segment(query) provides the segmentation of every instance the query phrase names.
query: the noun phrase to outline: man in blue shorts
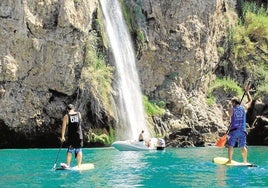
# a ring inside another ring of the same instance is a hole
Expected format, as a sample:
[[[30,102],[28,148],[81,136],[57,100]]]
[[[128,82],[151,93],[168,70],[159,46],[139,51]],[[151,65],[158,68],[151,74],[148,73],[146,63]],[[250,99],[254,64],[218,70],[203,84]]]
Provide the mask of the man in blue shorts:
[[[67,138],[68,136],[67,143],[67,147],[68,145],[66,160],[66,165],[64,164],[60,165],[64,168],[66,168],[70,167],[70,163],[72,158],[72,154],[74,153],[77,160],[77,164],[79,168],[80,167],[82,162],[82,155],[83,137],[81,124],[81,120],[82,121],[80,112],[76,112],[74,108],[74,105],[70,104],[66,107],[68,112],[63,118],[62,125],[61,138],[61,142],[65,142],[65,137],[66,127],[68,127],[67,130]]]
[[[251,106],[252,100],[251,96],[249,92],[250,87],[249,85],[245,87],[245,93],[247,96],[248,101],[244,104],[244,106],[241,105],[239,99],[235,97],[231,99],[232,108],[227,112],[229,112],[229,116],[231,116],[231,124],[229,129],[228,138],[228,162],[226,163],[231,163],[233,154],[233,149],[237,141],[238,143],[238,147],[242,148],[241,149],[244,164],[245,163],[247,163],[247,155],[246,140],[247,136],[246,127],[246,113],[247,109]]]

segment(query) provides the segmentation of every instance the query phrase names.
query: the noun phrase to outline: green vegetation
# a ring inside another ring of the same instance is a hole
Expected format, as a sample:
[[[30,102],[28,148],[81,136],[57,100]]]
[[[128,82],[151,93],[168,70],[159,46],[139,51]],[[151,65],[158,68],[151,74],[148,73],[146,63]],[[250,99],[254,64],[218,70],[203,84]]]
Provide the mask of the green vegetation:
[[[97,143],[105,145],[109,145],[113,143],[115,139],[114,138],[114,131],[112,127],[110,125],[109,127],[109,133],[104,129],[94,129],[94,131],[92,131],[92,130],[88,132],[87,137],[87,141],[90,143]]]
[[[122,10],[124,17],[125,20],[127,25],[128,25],[128,28],[130,32],[133,32],[133,29],[132,22],[133,24],[132,19],[133,14],[132,16],[131,12],[126,5],[123,0],[119,0],[121,4],[122,8]]]
[[[268,57],[267,55],[268,51],[267,47],[268,41],[268,18],[266,10],[262,6],[261,8],[257,8],[256,4],[252,3],[244,2],[242,5],[242,16],[238,24],[234,29],[233,38],[233,50],[235,55],[236,61],[243,66],[245,64],[249,65],[256,62],[268,61]]]
[[[258,89],[257,95],[259,95],[265,91],[265,89],[267,93],[268,83],[268,77],[267,79],[268,71],[268,16],[266,10],[262,7],[257,7],[256,3],[242,2],[242,16],[238,24],[233,30],[231,34],[232,42],[232,48],[234,55],[236,64],[239,68],[246,67],[250,74],[252,74],[255,80],[256,85]]]
[[[98,143],[105,144],[103,145],[109,144],[111,143],[109,139],[109,136],[106,134],[102,134],[98,135],[94,133],[92,133],[92,139],[89,141],[92,143]]]
[[[160,102],[153,101],[149,101],[148,98],[149,97],[143,96],[143,102],[145,106],[146,114],[151,116],[154,115],[163,115],[165,112],[164,108],[166,104],[165,103],[164,101],[158,101]]]
[[[96,27],[99,31],[100,35],[101,35],[102,45],[107,49],[109,45],[108,43],[109,43],[108,41],[107,34],[106,34],[104,25],[103,21],[103,17],[101,9],[101,7],[100,7],[98,12],[97,13],[97,18],[99,19],[95,19],[95,23]]]
[[[218,93],[225,93],[223,94],[227,97],[231,97],[235,96],[239,97],[243,95],[243,89],[239,86],[237,82],[234,81],[228,77],[229,78],[222,78],[224,79],[217,78],[210,86],[208,90],[207,99],[207,104],[210,106],[214,104],[215,104],[216,100],[215,97],[215,93],[217,93],[217,91],[222,91]]]
[[[260,97],[268,92],[268,64],[260,63],[260,64],[257,68],[256,66],[255,72],[256,72],[254,76],[254,77],[256,81],[256,85],[258,85],[258,88],[254,96],[255,98],[259,98]]]
[[[219,55],[219,56],[223,56],[224,54],[224,48],[223,47],[219,47],[218,46],[217,51]]]
[[[142,1],[139,0],[134,3],[132,1],[132,3],[121,0],[120,0],[121,6],[122,4],[122,9],[125,20],[129,30],[132,35],[136,36],[136,41],[137,53],[139,53],[139,52],[145,44],[145,39],[146,39],[144,30],[146,27],[146,18],[142,11]]]
[[[109,126],[109,139],[110,143],[113,143],[115,140],[115,134],[114,130],[110,124]]]
[[[130,32],[132,32],[138,29],[139,28],[145,28],[146,26],[146,20],[145,16],[142,12],[142,2],[140,1],[136,1],[136,3],[129,3],[122,0],[120,0],[121,6],[122,4],[122,9],[124,17],[129,28]]]
[[[257,4],[253,2],[247,2],[243,0],[240,1],[241,7],[241,11],[240,18],[236,25],[232,28],[229,28],[229,34],[227,38],[226,43],[228,47],[224,49],[218,46],[218,54],[223,57],[225,52],[229,56],[222,61],[222,66],[228,66],[228,58],[232,61],[238,69],[246,69],[248,75],[251,75],[254,83],[254,85],[257,89],[256,93],[254,93],[254,97],[260,97],[268,92],[268,18],[267,11],[262,7],[257,6]],[[229,85],[223,80],[229,80],[231,85],[232,83],[233,82],[229,79],[218,79],[210,86],[210,90],[208,93],[207,102],[210,106],[215,102],[215,98],[214,91],[218,85]],[[232,89],[232,85],[228,86]],[[229,58],[231,57],[235,59]]]
[[[94,40],[90,40],[86,43],[85,47],[86,46],[85,62],[81,75],[81,80],[79,85],[82,90],[83,91],[87,91],[92,98],[92,102],[91,106],[92,110],[99,114],[101,113],[101,107],[104,107],[104,109],[110,109],[110,113],[112,113],[111,100],[110,102],[112,90],[113,69],[114,68],[106,64],[104,56],[96,52],[98,51],[93,47],[98,45],[94,45]]]

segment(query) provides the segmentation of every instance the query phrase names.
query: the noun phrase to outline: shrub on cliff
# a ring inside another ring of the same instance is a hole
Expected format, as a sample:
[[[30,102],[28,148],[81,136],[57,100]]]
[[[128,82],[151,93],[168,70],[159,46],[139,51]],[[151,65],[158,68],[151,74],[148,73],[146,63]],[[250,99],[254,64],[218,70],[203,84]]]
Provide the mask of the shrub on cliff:
[[[207,99],[207,104],[210,106],[218,102],[223,103],[225,102],[225,100],[229,99],[235,96],[239,97],[243,95],[243,91],[241,87],[238,85],[239,84],[230,78],[228,77],[226,78],[217,78],[210,86],[208,90]]]

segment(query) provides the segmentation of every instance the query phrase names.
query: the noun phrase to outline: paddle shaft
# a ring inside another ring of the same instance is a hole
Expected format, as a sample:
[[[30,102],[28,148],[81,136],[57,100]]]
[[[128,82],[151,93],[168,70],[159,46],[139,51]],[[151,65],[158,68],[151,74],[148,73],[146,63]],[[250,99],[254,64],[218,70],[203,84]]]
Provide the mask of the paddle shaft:
[[[54,164],[53,169],[56,169],[56,164],[58,160],[58,157],[63,145],[63,143],[62,141],[59,149],[60,150],[58,150],[56,158]]]

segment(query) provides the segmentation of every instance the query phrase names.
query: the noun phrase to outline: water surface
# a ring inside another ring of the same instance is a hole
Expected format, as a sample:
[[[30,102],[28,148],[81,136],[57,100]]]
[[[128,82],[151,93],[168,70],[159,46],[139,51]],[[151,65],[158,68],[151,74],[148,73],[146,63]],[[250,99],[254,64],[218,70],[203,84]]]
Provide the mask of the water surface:
[[[83,150],[84,162],[95,163],[95,169],[87,171],[78,172],[66,171],[53,171],[52,168],[54,164],[58,149],[4,149],[0,150],[0,164],[1,168],[0,175],[0,187],[155,187],[153,188],[170,187],[268,187],[268,164],[267,159],[268,147],[249,147],[249,161],[259,166],[257,167],[231,167],[220,165],[216,165],[211,162],[213,157],[227,155],[227,149],[210,147],[200,148],[189,148],[185,149],[179,148],[174,149],[168,148],[164,151],[118,151],[112,148],[86,149]],[[65,148],[60,151],[58,163],[65,162]],[[235,149],[234,160],[242,161],[239,149]],[[72,165],[76,165],[74,159]]]

